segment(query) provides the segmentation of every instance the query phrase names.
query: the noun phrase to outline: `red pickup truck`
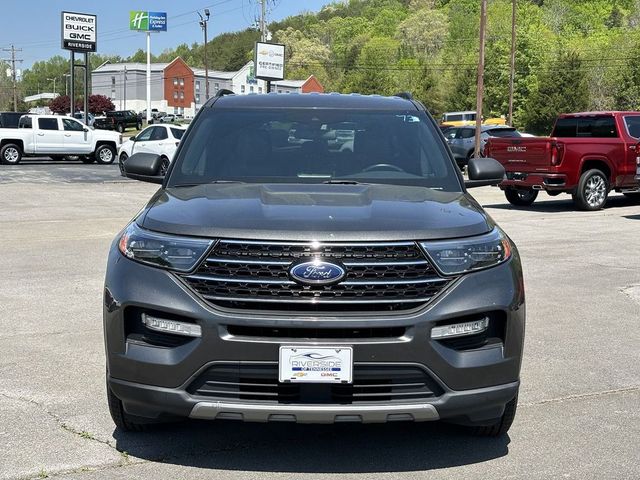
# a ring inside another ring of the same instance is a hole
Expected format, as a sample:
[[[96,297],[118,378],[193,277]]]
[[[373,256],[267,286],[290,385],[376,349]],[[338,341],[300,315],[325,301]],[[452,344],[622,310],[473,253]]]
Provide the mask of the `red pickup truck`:
[[[596,210],[604,208],[609,191],[614,190],[630,197],[640,199],[640,191],[636,173],[640,160],[640,112],[591,112],[559,115],[550,137],[490,138],[485,148],[485,156],[494,158],[505,166],[506,177],[500,186],[509,202],[515,205],[527,206],[532,204],[542,189],[552,196],[570,192],[577,207],[584,210]]]

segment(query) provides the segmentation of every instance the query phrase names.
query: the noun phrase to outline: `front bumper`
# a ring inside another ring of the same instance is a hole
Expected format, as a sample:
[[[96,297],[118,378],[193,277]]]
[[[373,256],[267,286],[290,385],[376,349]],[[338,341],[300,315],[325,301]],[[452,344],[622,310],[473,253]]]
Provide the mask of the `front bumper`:
[[[283,312],[257,312],[219,309],[206,304],[170,272],[139,264],[123,257],[114,244],[110,252],[105,287],[104,324],[109,388],[123,401],[126,412],[141,417],[235,418],[251,421],[294,421],[306,423],[329,423],[345,421],[373,422],[446,419],[466,423],[476,423],[499,418],[507,402],[517,394],[523,344],[525,315],[522,275],[517,250],[511,259],[500,266],[461,277],[423,309],[403,312],[350,314],[287,314]],[[349,345],[353,347],[354,368],[375,364],[389,366],[407,364],[421,367],[438,388],[433,398],[414,400],[364,402],[356,404],[325,403],[319,404],[271,403],[199,395],[188,388],[204,370],[216,363],[256,363],[265,364],[277,362],[279,346],[284,345]],[[131,321],[131,311],[143,311],[196,321],[202,328],[202,336],[176,346],[159,346],[133,341],[128,337],[126,323]],[[452,348],[429,337],[433,325],[487,313],[499,315],[504,327],[501,341],[482,348],[466,349]],[[341,328],[404,328],[405,334],[397,338],[314,340],[233,335],[229,326],[246,327],[309,327],[317,330]]]
[[[189,395],[184,388],[171,389],[133,383],[108,377],[108,385],[117,397],[125,400],[125,406],[128,413],[141,417],[154,418],[188,417],[196,419],[218,420],[222,419],[252,422],[340,423],[345,422],[368,423],[383,423],[397,421],[433,421],[442,419],[465,424],[481,424],[491,422],[502,415],[506,403],[516,397],[519,386],[519,381],[507,384],[466,391],[447,391],[438,398],[428,402],[422,402],[367,405],[307,404],[266,404],[243,402],[202,400]]]

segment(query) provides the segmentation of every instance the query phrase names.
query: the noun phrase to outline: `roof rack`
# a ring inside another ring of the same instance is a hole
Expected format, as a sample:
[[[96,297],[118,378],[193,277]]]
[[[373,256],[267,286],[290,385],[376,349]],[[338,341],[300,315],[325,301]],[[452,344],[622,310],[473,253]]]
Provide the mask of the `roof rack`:
[[[228,95],[235,95],[235,92],[232,91],[228,89],[221,89],[216,93],[215,97],[220,97]]]

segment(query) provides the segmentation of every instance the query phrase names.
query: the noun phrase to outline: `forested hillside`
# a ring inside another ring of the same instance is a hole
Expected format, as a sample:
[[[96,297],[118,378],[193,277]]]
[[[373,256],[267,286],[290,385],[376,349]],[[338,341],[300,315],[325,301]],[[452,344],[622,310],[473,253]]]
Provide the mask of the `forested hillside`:
[[[330,91],[391,94],[403,90],[411,91],[435,113],[450,110],[474,109],[480,0],[351,0],[329,4],[319,12],[302,14],[269,25],[273,40],[287,45],[288,62],[287,78],[302,78],[314,73]],[[517,124],[533,132],[546,133],[557,112],[590,109],[640,109],[640,0],[518,0],[516,82],[515,103]],[[489,0],[485,85],[485,108],[488,115],[506,115],[508,99],[509,55],[511,36],[511,0]],[[252,57],[253,42],[259,37],[255,30],[220,35],[209,43],[210,69],[237,69]],[[158,55],[155,60],[168,61],[179,55],[192,65],[202,65],[203,45],[184,45]],[[56,57],[48,62],[38,62],[25,76],[25,89],[33,89],[29,82],[43,75],[48,63],[56,61]],[[144,62],[144,52],[138,50],[129,59]],[[92,62],[95,66],[109,57],[95,55]]]

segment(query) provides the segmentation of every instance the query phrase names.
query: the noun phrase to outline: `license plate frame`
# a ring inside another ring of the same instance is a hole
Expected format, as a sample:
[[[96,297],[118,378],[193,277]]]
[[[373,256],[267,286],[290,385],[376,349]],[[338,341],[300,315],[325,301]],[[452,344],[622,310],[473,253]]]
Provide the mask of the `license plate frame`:
[[[279,350],[279,360],[278,364],[279,382],[284,383],[345,383],[349,384],[353,382],[353,346],[308,346],[282,345]]]

